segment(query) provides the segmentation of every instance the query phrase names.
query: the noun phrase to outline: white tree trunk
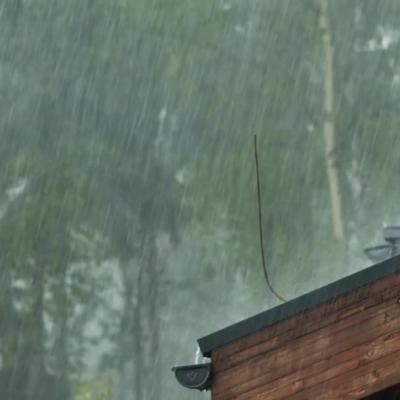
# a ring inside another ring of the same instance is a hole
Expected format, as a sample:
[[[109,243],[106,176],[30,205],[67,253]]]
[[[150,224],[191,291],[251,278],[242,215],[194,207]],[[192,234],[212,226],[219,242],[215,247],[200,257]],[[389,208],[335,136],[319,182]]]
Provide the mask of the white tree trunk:
[[[328,0],[320,0],[320,24],[322,40],[324,87],[324,117],[323,130],[327,175],[329,186],[331,203],[333,227],[333,232],[336,239],[342,242],[345,238],[342,208],[342,198],[340,188],[338,169],[336,164],[335,149],[334,101],[334,67],[333,62],[334,58],[331,33],[328,14]]]

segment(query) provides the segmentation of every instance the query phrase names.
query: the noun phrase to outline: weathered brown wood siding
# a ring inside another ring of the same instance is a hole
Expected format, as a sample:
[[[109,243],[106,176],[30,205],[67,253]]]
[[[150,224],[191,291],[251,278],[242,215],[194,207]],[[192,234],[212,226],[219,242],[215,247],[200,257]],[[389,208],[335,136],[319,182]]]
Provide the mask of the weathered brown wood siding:
[[[213,351],[212,355],[214,374],[212,389],[212,400],[276,400],[280,399],[307,400],[361,399],[384,388],[400,382],[400,303],[400,275],[395,275],[359,289],[352,293],[335,299],[310,311],[277,324]]]

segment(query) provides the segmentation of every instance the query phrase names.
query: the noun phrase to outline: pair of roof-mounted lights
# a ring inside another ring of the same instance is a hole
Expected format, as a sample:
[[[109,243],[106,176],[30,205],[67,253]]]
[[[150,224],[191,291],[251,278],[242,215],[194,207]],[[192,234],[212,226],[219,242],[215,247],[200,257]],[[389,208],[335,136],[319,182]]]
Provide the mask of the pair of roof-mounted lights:
[[[372,247],[366,248],[364,251],[371,261],[375,262],[380,262],[384,260],[394,256],[400,254],[400,226],[391,226],[383,228],[383,234],[385,241],[388,243]]]

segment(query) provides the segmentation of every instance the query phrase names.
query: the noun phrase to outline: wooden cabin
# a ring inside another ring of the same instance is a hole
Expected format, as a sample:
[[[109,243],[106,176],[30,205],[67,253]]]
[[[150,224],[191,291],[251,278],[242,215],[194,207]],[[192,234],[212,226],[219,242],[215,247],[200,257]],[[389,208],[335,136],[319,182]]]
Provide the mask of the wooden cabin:
[[[211,400],[297,400],[372,399],[400,399],[400,277],[400,256],[396,256],[295,299],[202,338],[198,342],[203,355],[211,359],[210,363],[173,368],[178,379],[185,387],[211,390]]]

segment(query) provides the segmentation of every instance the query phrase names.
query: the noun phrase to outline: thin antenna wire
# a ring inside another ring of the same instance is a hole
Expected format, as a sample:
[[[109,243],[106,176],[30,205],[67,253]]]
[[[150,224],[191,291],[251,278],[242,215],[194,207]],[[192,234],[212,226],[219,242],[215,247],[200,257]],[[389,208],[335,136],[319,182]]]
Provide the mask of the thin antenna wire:
[[[262,219],[261,195],[260,179],[258,158],[257,143],[257,137],[258,136],[254,135],[254,145],[255,157],[256,169],[257,183],[258,205],[259,229],[260,246],[262,263],[265,280],[268,287],[274,296],[283,302],[288,301],[284,297],[280,296],[274,289],[270,281],[266,265],[265,258],[263,242],[264,242],[263,238]]]

